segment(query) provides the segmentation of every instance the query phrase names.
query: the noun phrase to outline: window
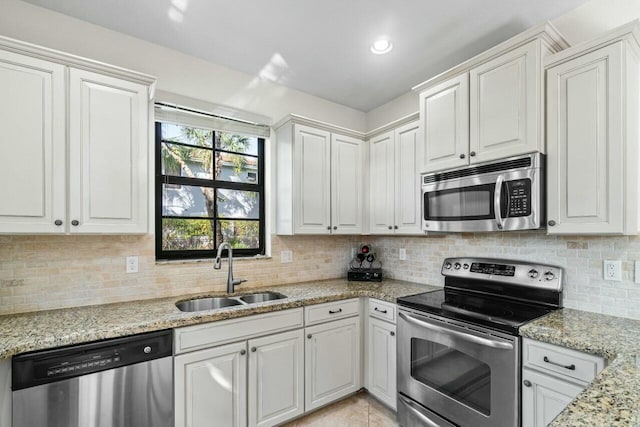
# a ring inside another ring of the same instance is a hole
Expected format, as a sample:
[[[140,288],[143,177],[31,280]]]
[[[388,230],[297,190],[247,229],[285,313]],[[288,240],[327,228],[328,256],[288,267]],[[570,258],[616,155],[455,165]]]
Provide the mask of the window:
[[[234,255],[247,256],[264,254],[265,227],[264,162],[264,139],[227,132],[222,132],[166,122],[156,122],[156,259],[177,259],[213,257],[222,242],[228,242],[234,249]]]

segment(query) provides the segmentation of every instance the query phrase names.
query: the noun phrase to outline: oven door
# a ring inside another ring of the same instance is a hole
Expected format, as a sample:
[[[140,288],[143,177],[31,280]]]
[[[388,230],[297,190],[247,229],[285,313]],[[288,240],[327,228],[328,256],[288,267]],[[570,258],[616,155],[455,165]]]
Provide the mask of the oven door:
[[[403,308],[399,313],[398,334],[398,383],[399,401],[407,397],[454,424],[465,427],[513,427],[519,425],[519,338],[496,332],[489,332],[480,327],[466,326],[459,322],[451,321],[444,322],[433,317]],[[400,411],[404,410],[402,405],[398,405]]]

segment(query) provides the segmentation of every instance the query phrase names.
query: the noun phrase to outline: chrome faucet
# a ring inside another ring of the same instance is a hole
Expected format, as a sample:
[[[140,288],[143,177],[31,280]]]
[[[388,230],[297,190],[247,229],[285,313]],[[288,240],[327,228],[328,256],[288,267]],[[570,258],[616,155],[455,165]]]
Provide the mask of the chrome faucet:
[[[233,279],[233,253],[232,248],[228,242],[224,242],[219,245],[217,253],[214,264],[214,269],[221,269],[221,256],[222,250],[226,248],[228,251],[228,268],[227,289],[227,293],[234,293],[234,287],[247,281],[243,279]]]

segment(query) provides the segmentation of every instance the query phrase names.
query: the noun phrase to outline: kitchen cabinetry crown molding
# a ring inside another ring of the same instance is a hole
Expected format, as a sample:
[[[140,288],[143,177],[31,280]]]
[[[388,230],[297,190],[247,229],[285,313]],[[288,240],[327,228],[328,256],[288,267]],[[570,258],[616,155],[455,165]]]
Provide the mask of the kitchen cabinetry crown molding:
[[[425,89],[468,71],[479,65],[520,47],[534,40],[540,40],[545,46],[549,50],[553,53],[558,52],[570,46],[558,30],[549,22],[532,28],[521,33],[487,50],[464,62],[413,87],[412,90],[416,92],[421,92]]]
[[[342,135],[364,140],[367,135],[363,132],[358,131],[310,118],[295,114],[289,114],[273,125],[273,129],[277,131],[282,127],[288,124],[296,124],[308,126],[318,129],[333,133],[338,133]]]
[[[369,131],[366,134],[366,140],[376,137],[384,133],[395,129],[404,125],[419,120],[419,111],[415,112],[395,120],[384,125]]]
[[[146,74],[124,68],[85,58],[53,49],[10,38],[8,37],[0,36],[0,49],[36,58],[53,62],[72,67],[89,71],[95,71],[105,75],[122,79],[128,80],[133,82],[152,86],[150,92],[150,96],[153,95],[156,77]]]

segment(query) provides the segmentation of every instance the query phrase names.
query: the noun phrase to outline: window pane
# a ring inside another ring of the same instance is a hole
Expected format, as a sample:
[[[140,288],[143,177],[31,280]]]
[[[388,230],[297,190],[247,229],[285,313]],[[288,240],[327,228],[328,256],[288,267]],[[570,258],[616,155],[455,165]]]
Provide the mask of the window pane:
[[[212,147],[213,131],[209,130],[183,126],[167,123],[161,123],[162,140],[167,141],[179,142],[192,145],[204,147]]]
[[[166,251],[173,250],[210,250],[214,249],[214,245],[212,220],[192,219],[162,219],[162,249]]]
[[[215,137],[216,142],[215,146],[218,149],[257,156],[258,154],[258,138],[241,135],[220,132],[216,132]]]
[[[212,159],[213,151],[211,150],[182,146],[168,143],[162,143],[161,152],[161,173],[164,175],[177,176],[207,179],[212,179]]]
[[[259,222],[257,221],[220,220],[219,223],[223,238],[223,241],[230,243],[234,249],[244,248],[254,249],[259,248]]]
[[[232,182],[258,184],[258,160],[257,158],[221,152],[216,152],[216,169],[215,171],[217,180]]]
[[[215,217],[214,206],[214,188],[183,185],[163,184],[162,215],[167,216],[200,217]]]
[[[259,219],[259,193],[255,192],[235,190],[225,189],[218,189],[218,198],[217,202],[218,214],[217,216],[223,218],[238,218]]]

